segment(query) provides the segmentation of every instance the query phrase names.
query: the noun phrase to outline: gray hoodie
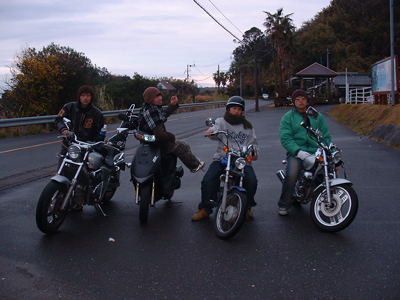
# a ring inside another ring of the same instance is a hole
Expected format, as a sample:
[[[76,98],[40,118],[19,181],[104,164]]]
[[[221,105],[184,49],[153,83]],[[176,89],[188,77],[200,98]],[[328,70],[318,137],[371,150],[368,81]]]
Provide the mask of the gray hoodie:
[[[221,117],[216,119],[214,127],[209,128],[213,131],[226,131],[229,133],[235,133],[236,138],[239,142],[240,146],[233,140],[228,142],[234,150],[238,150],[251,144],[254,145],[258,145],[257,138],[255,133],[254,128],[250,129],[244,129],[243,124],[233,125],[229,124],[225,119]],[[222,158],[226,156],[226,154],[223,150],[224,144],[220,141],[214,136],[210,139],[214,140],[218,140],[218,144],[217,147],[216,152],[213,157],[213,160],[219,161]],[[226,136],[220,135],[217,137],[226,142]],[[250,166],[251,162],[248,163]]]

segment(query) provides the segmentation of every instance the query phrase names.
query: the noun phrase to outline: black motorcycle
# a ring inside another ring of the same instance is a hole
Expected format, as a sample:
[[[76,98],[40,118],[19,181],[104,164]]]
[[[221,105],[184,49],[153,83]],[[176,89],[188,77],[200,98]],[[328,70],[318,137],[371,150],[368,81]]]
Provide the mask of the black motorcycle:
[[[184,173],[182,166],[177,166],[177,159],[176,155],[169,153],[161,158],[161,152],[156,140],[155,135],[149,134],[138,129],[137,120],[137,116],[132,115],[129,119],[126,115],[124,118],[130,125],[129,130],[133,129],[131,133],[140,143],[132,160],[131,164],[129,164],[131,176],[131,180],[135,188],[135,202],[139,207],[139,219],[141,223],[147,223],[148,217],[149,207],[154,207],[156,202],[163,199],[170,202],[175,190],[180,188],[181,184],[181,178]]]
[[[73,132],[69,132],[67,136],[60,136],[65,139],[69,147],[66,155],[62,158],[62,162],[57,173],[46,186],[41,194],[37,205],[36,214],[36,222],[38,227],[43,233],[50,234],[56,232],[63,222],[68,212],[74,209],[80,209],[85,205],[92,205],[104,215],[101,204],[110,201],[120,184],[120,171],[125,169],[124,154],[122,151],[125,145],[120,142],[119,147],[111,143],[107,145],[104,141],[94,142],[87,142],[79,141]],[[126,129],[122,128],[116,135],[120,141],[127,136]],[[70,120],[64,118],[65,125],[69,128]]]

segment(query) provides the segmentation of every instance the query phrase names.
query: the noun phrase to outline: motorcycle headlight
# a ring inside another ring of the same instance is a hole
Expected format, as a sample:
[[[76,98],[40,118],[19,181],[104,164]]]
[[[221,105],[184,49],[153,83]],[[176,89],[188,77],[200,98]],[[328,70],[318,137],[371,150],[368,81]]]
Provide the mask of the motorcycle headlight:
[[[246,165],[246,160],[243,158],[238,158],[235,162],[235,167],[240,170],[244,169]]]
[[[340,151],[336,151],[332,153],[332,161],[336,164],[340,162],[341,160],[341,153]]]
[[[73,145],[68,148],[68,156],[71,160],[76,161],[78,161],[80,158],[81,150],[79,146]]]

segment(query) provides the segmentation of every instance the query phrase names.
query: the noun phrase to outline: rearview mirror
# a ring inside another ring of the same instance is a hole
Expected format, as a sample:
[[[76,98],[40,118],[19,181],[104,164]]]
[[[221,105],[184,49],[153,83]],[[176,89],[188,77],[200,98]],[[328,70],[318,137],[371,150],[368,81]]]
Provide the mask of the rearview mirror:
[[[313,119],[317,119],[319,113],[318,112],[318,111],[311,106],[309,106],[306,112],[308,116],[312,117]]]
[[[207,118],[206,121],[206,125],[207,127],[211,127],[215,125],[215,121],[214,119],[210,117],[211,118]]]

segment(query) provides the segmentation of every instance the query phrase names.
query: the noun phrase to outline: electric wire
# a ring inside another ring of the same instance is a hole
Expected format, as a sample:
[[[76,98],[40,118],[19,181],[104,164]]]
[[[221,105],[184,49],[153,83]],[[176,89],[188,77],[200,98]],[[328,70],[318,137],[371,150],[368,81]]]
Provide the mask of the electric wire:
[[[218,8],[211,0],[208,1],[224,16],[226,20],[232,24],[242,35],[244,35],[244,33],[234,24],[233,24],[234,23],[230,21]]]

